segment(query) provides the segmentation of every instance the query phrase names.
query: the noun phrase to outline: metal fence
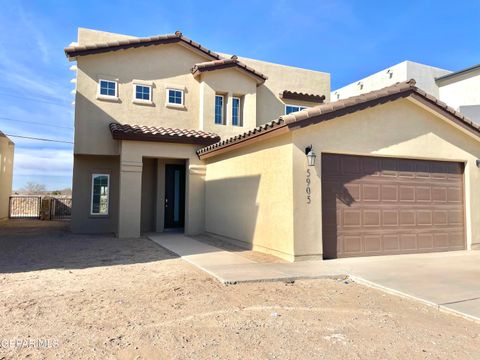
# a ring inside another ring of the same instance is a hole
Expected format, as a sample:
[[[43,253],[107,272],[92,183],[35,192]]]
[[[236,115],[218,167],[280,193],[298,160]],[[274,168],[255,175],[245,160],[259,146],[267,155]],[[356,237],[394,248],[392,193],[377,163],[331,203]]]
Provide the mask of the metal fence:
[[[54,198],[52,199],[51,208],[51,218],[54,219],[68,219],[71,217],[72,199],[70,198]]]
[[[25,218],[36,219],[41,218],[45,220],[55,220],[68,219],[71,217],[72,199],[65,197],[53,197],[31,196],[15,195],[17,196],[11,196],[9,200],[9,218]]]
[[[41,202],[41,196],[11,196],[9,200],[9,218],[40,218]]]

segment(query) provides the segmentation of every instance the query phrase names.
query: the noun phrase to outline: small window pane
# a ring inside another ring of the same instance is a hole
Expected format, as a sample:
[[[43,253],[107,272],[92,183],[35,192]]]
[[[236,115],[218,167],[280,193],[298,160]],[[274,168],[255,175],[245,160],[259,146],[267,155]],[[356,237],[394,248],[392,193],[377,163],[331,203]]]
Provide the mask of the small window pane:
[[[116,82],[110,81],[101,80],[100,83],[100,94],[103,95],[112,96],[116,96]]]
[[[306,109],[306,107],[302,106],[300,106],[286,105],[285,110],[285,114],[291,114],[289,113],[300,111]]]
[[[222,124],[223,122],[223,100],[224,100],[223,96],[221,96],[217,95],[216,97],[215,95],[215,124]]]
[[[241,125],[240,124],[240,99],[238,98],[232,98],[232,125],[237,126]]]
[[[92,176],[92,196],[91,213],[95,215],[108,215],[109,188],[109,176],[105,174],[98,174]]]
[[[169,89],[168,94],[168,102],[172,104],[179,104],[179,105],[183,104],[183,91],[177,90]]]
[[[148,86],[136,85],[136,91],[135,95],[136,99],[145,100],[150,100],[150,86]]]

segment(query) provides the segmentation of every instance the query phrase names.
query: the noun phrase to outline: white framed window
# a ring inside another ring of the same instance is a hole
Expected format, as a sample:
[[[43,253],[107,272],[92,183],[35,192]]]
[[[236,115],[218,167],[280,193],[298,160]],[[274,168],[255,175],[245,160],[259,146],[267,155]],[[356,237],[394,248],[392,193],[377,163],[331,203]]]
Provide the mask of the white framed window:
[[[133,85],[134,89],[133,100],[134,103],[144,103],[151,104],[152,102],[152,86],[150,85],[142,84],[138,84],[134,83]]]
[[[117,81],[101,79],[99,79],[98,86],[97,98],[102,99],[118,99],[118,85]]]
[[[232,97],[232,125],[235,126],[242,126],[241,121],[241,99],[238,97]]]
[[[91,215],[108,215],[109,211],[109,184],[110,174],[92,174],[92,181],[91,204]]]
[[[285,105],[285,115],[287,115],[291,113],[303,110],[307,108],[307,107],[295,105]]]
[[[180,107],[184,107],[184,90],[171,88],[167,88],[166,93],[166,102],[167,106]]]
[[[224,99],[225,99],[223,95],[215,95],[215,118],[214,120],[215,124],[224,124]]]

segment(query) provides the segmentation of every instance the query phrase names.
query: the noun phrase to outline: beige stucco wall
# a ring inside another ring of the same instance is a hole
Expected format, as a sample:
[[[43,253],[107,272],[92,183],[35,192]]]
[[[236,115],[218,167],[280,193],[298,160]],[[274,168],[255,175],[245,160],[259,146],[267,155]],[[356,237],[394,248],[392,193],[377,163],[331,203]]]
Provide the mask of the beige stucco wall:
[[[179,45],[172,44],[133,49],[90,56],[80,57],[77,62],[77,85],[75,113],[75,154],[98,154],[109,155],[118,154],[119,150],[112,138],[108,126],[112,122],[144,125],[194,129],[198,129],[199,99],[199,83],[190,72],[192,65],[198,62],[205,61],[205,58]],[[133,103],[133,80],[144,80],[153,82],[153,105],[142,105]],[[98,82],[100,78],[118,80],[118,101],[96,99]],[[166,90],[169,87],[185,89],[184,108],[174,108],[166,107]]]
[[[119,185],[119,156],[96,156],[74,155],[72,200],[72,213],[71,228],[74,233],[117,233]],[[91,215],[92,177],[94,173],[110,175],[110,181],[109,214],[105,216]]]
[[[273,120],[284,114],[285,108],[285,104],[310,107],[318,105],[318,103],[307,102],[295,100],[284,100],[280,98],[280,94],[285,90],[318,95],[325,95],[325,102],[328,102],[330,98],[330,73],[316,71],[262,61],[238,56],[240,61],[260,72],[267,75],[268,79],[261,85],[257,88],[257,125],[263,124]]]
[[[263,251],[293,261],[293,225],[292,174],[291,169],[292,147],[290,133],[283,136],[248,147],[223,156],[219,156],[207,161],[205,217],[205,228],[207,232],[238,241],[255,250]]]
[[[480,246],[480,218],[477,216],[480,210],[480,171],[474,162],[480,157],[480,144],[479,140],[454,127],[447,121],[413,103],[409,100],[399,100],[376,107],[302,129],[293,132],[293,172],[294,198],[295,257],[300,258],[314,254],[322,254],[322,220],[321,181],[321,153],[334,153],[387,156],[465,162],[465,185],[467,244],[468,248]],[[305,191],[306,161],[303,149],[312,143],[317,156],[316,166],[312,170],[311,182],[312,200],[310,205],[306,204]]]
[[[0,220],[8,218],[9,198],[12,192],[13,169],[14,153],[14,143],[7,137],[0,132]]]
[[[198,116],[199,118],[199,128],[206,131],[213,132],[219,135],[223,138],[242,133],[249,129],[256,127],[256,108],[257,104],[256,100],[257,84],[256,80],[235,68],[226,69],[203,73],[199,78],[200,84],[200,96],[199,100],[201,103]],[[214,99],[216,94],[224,96],[225,121],[224,124],[215,124],[214,120],[215,110],[215,104]],[[241,126],[232,126],[232,97],[239,97],[241,104],[241,116],[242,122]]]

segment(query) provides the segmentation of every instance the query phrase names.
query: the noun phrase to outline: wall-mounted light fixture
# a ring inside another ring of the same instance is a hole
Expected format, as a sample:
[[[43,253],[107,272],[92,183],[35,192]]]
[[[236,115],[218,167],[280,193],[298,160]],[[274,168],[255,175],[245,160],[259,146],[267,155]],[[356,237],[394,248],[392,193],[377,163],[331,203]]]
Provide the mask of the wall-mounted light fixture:
[[[305,148],[305,153],[307,157],[307,160],[308,166],[315,166],[315,162],[316,156],[315,152],[313,150],[313,146],[311,145]]]

